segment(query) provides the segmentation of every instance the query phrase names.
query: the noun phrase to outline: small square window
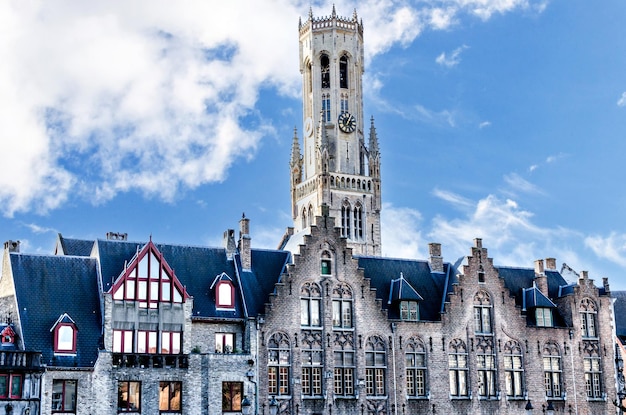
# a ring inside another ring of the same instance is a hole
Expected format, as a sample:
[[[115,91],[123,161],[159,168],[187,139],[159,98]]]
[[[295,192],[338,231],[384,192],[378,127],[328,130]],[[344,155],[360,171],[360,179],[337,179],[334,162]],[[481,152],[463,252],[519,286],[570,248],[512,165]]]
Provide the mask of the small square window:
[[[330,259],[322,259],[321,264],[321,274],[324,275],[330,275],[331,273],[331,263]]]

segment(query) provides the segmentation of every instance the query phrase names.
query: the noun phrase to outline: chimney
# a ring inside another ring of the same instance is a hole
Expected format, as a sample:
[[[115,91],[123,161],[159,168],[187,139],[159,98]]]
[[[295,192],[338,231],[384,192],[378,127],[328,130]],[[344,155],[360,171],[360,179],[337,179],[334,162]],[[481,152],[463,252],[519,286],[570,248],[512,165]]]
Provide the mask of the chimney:
[[[443,260],[441,254],[441,243],[429,243],[430,264],[431,272],[438,272],[443,273],[444,271],[443,264]]]
[[[249,234],[249,219],[245,217],[245,212],[239,222],[240,226],[239,246],[238,247],[241,260],[242,268],[245,270],[251,270],[251,238]]]
[[[235,235],[235,231],[232,229],[228,229],[228,230],[224,232],[223,243],[224,243],[224,247],[226,251],[226,255],[228,260],[232,260],[234,254],[236,250]]]
[[[602,282],[603,280],[603,287],[605,291],[605,292],[608,296],[610,293],[610,288],[609,284],[608,279],[607,277],[603,277]]]
[[[106,239],[109,240],[127,241],[128,237],[128,233],[114,232],[107,232],[106,235]]]
[[[9,240],[4,243],[4,249],[11,253],[19,253],[20,251],[20,241],[15,241]]]
[[[544,260],[540,259],[535,261],[535,270],[534,268],[535,276],[535,282],[537,287],[544,296],[549,297],[548,292],[548,286],[547,277],[544,271]]]
[[[546,258],[545,262],[545,266],[546,270],[555,271],[556,271],[556,259],[554,258]]]

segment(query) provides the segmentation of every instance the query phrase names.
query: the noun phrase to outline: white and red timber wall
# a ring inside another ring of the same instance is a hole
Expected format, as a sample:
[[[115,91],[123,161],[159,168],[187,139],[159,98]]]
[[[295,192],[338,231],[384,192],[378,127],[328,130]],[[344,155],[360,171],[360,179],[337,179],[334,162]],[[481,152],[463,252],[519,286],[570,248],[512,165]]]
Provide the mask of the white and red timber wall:
[[[316,18],[311,11],[298,28],[303,89],[303,138],[294,131],[290,167],[293,223],[276,250],[253,249],[249,218],[239,220],[239,236],[228,228],[222,247],[202,247],[129,240],[126,234],[109,233],[105,239],[89,240],[65,238],[60,233],[52,255],[22,254],[18,241],[5,242],[0,290],[0,413],[13,414],[220,414],[297,415],[520,414],[617,414],[616,326],[614,306],[626,304],[626,295],[612,296],[606,277],[597,285],[586,271],[564,273],[549,256],[521,268],[495,265],[481,239],[475,239],[461,264],[445,262],[441,244],[429,243],[429,257],[422,260],[382,258],[380,227],[381,194],[380,155],[374,119],[370,118],[367,145],[362,101],[363,27],[355,12],[350,18],[339,17],[333,8],[331,16]]]

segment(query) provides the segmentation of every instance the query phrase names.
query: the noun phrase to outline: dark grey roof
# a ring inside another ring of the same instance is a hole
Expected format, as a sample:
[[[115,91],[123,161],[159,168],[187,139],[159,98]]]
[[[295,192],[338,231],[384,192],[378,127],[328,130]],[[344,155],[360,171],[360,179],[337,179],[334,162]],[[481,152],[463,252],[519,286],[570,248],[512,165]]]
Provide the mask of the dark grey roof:
[[[531,287],[532,288],[523,289],[523,304],[522,309],[526,310],[539,307],[556,308],[556,305],[548,298],[535,286]]]
[[[528,268],[504,267],[496,267],[500,276],[504,281],[505,285],[509,290],[511,295],[515,297],[516,305],[523,307],[523,289],[529,288],[533,287],[533,283],[535,279],[535,273],[534,269]],[[545,274],[547,278],[548,290],[548,299],[554,299],[559,298],[560,287],[568,284],[561,274],[555,271],[546,271]]]
[[[43,362],[48,365],[88,367],[93,365],[96,360],[98,348],[101,344],[101,315],[96,267],[96,260],[91,258],[68,256],[48,256],[11,253],[10,258],[14,279],[17,304],[25,349],[29,351],[38,351],[42,353]],[[54,357],[53,352],[53,334],[50,330],[64,313],[73,319],[77,327],[77,356]]]
[[[423,299],[420,295],[404,278],[402,272],[399,278],[391,281],[390,295],[389,298],[388,303],[391,304],[398,301],[422,301]]]
[[[79,239],[65,238],[59,233],[59,240],[61,243],[64,255],[75,256],[88,256],[91,254],[94,242],[93,240],[85,240]]]
[[[626,291],[611,291],[611,295],[615,300],[614,305],[614,309],[616,324],[616,333],[619,338],[626,339]]]

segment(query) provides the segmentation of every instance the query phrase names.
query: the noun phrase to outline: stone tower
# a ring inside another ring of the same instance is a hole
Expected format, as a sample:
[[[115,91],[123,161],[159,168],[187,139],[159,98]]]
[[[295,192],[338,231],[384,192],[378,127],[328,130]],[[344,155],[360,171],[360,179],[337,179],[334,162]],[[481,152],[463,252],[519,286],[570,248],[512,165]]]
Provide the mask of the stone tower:
[[[334,6],[330,17],[315,18],[310,10],[307,22],[299,23],[300,68],[303,78],[303,127],[302,154],[297,130],[294,134],[290,164],[291,176],[292,215],[296,232],[304,231],[315,222],[315,216],[332,216],[355,255],[381,255],[380,220],[381,199],[380,178],[380,159],[377,136],[372,117],[367,146],[365,140],[362,94],[362,76],[364,71],[363,42],[363,28],[355,11],[351,19],[337,16]]]

